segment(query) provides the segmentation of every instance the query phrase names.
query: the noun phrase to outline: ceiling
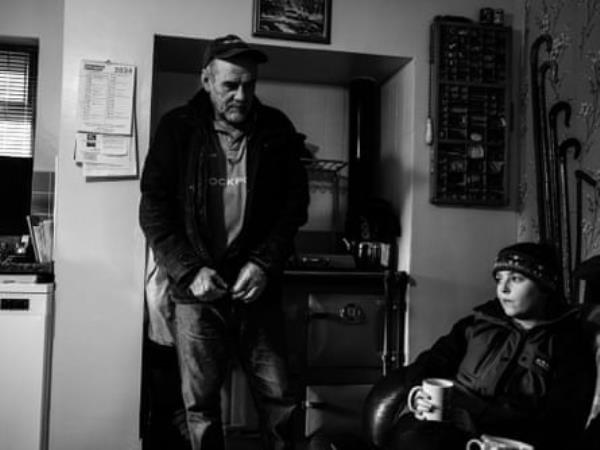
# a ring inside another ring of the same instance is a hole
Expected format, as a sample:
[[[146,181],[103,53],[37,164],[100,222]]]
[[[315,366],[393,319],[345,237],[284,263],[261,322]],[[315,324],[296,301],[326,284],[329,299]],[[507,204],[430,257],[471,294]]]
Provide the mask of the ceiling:
[[[269,58],[269,62],[260,68],[260,78],[265,79],[295,82],[343,85],[356,78],[366,77],[375,79],[380,84],[399,71],[411,59],[401,57],[315,49],[307,49],[268,45],[253,44],[253,46],[265,52]],[[189,73],[199,73],[203,51],[209,40],[168,36],[155,36],[154,59],[155,71]]]

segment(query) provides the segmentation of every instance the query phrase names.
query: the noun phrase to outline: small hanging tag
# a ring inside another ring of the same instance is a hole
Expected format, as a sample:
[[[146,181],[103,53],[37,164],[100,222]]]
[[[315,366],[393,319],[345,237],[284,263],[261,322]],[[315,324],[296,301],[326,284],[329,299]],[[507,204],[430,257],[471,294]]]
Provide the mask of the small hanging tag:
[[[430,117],[428,117],[426,123],[425,137],[425,141],[427,145],[431,145],[433,142],[433,132],[432,121]]]

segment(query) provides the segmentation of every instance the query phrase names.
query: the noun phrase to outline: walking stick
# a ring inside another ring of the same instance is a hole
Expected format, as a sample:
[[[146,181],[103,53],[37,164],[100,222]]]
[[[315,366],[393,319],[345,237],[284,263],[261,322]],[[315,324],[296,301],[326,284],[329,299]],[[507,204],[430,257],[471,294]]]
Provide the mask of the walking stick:
[[[571,276],[572,260],[570,223],[569,200],[568,185],[567,162],[566,156],[569,148],[573,149],[574,160],[579,157],[581,150],[581,142],[575,138],[568,138],[560,143],[558,149],[558,153],[560,164],[560,185],[562,189],[561,205],[563,212],[561,216],[563,220],[563,233],[561,238],[562,250],[562,256],[563,282],[566,298],[571,300],[571,295],[574,291],[573,281]]]
[[[569,212],[565,205],[564,199],[566,183],[563,183],[562,176],[561,158],[559,152],[559,143],[557,122],[559,113],[564,113],[564,123],[566,127],[570,127],[571,108],[570,104],[564,101],[559,101],[552,106],[549,113],[549,118],[551,137],[551,145],[550,152],[552,168],[553,182],[555,189],[552,197],[547,199],[551,204],[556,213],[554,217],[556,233],[553,240],[556,243],[559,259],[563,268],[568,267],[570,270],[571,264],[566,257],[568,250],[568,246],[565,237],[568,232],[569,220]],[[565,298],[569,298],[570,291],[567,287],[569,281],[562,276],[561,284],[563,285]],[[564,276],[564,270],[560,272]]]
[[[544,192],[546,189],[544,165],[544,157],[542,127],[541,103],[545,102],[545,98],[541,98],[540,94],[538,69],[539,65],[539,53],[540,49],[544,44],[547,53],[550,53],[552,46],[552,37],[548,34],[542,34],[533,43],[530,50],[530,72],[532,103],[532,115],[534,146],[534,151],[538,184],[537,189],[538,219],[539,232],[542,239],[547,239],[547,233],[546,227],[547,219],[547,211],[545,207]]]
[[[557,70],[557,64],[555,60],[547,60],[542,63],[539,70],[539,87],[540,109],[540,124],[542,140],[542,178],[545,209],[545,221],[546,236],[542,236],[542,240],[547,240],[553,242],[557,242],[560,236],[557,187],[558,183],[558,168],[555,156],[555,148],[552,148],[550,143],[548,118],[546,104],[546,87],[547,74],[550,70],[554,78],[556,76]]]

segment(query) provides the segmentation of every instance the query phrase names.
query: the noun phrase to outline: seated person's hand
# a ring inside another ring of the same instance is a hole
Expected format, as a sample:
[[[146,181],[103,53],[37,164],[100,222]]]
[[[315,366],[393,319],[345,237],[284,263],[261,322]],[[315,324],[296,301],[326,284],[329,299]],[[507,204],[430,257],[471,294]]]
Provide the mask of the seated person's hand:
[[[433,411],[435,407],[431,401],[431,397],[425,392],[420,388],[413,397],[412,404],[410,409],[415,417],[420,420],[424,420],[424,414]]]
[[[443,421],[451,423],[458,428],[470,432],[475,432],[475,428],[469,411],[473,410],[477,411],[481,406],[481,401],[461,389],[455,384],[449,396],[444,402]],[[428,393],[422,389],[421,384],[411,388],[407,401],[408,410],[411,411],[414,417],[419,420],[426,420],[428,413],[435,413],[438,407]]]
[[[190,290],[195,297],[200,301],[209,302],[213,301],[225,295],[228,290],[228,285],[218,274],[214,269],[207,267],[202,267],[198,272],[189,287]]]
[[[254,263],[249,262],[243,266],[232,289],[231,293],[234,300],[240,300],[245,303],[250,303],[256,300],[263,291],[267,283],[267,278],[263,269]]]

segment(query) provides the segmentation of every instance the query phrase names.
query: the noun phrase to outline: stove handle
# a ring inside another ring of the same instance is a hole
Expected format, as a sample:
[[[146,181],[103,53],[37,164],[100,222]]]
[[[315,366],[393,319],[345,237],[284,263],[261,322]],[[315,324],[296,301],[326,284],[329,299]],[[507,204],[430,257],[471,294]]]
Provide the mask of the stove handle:
[[[364,324],[366,321],[366,314],[361,306],[354,303],[349,303],[337,310],[337,313],[329,312],[309,312],[307,315],[307,320],[320,319],[327,319],[345,323],[346,324],[355,325]]]

